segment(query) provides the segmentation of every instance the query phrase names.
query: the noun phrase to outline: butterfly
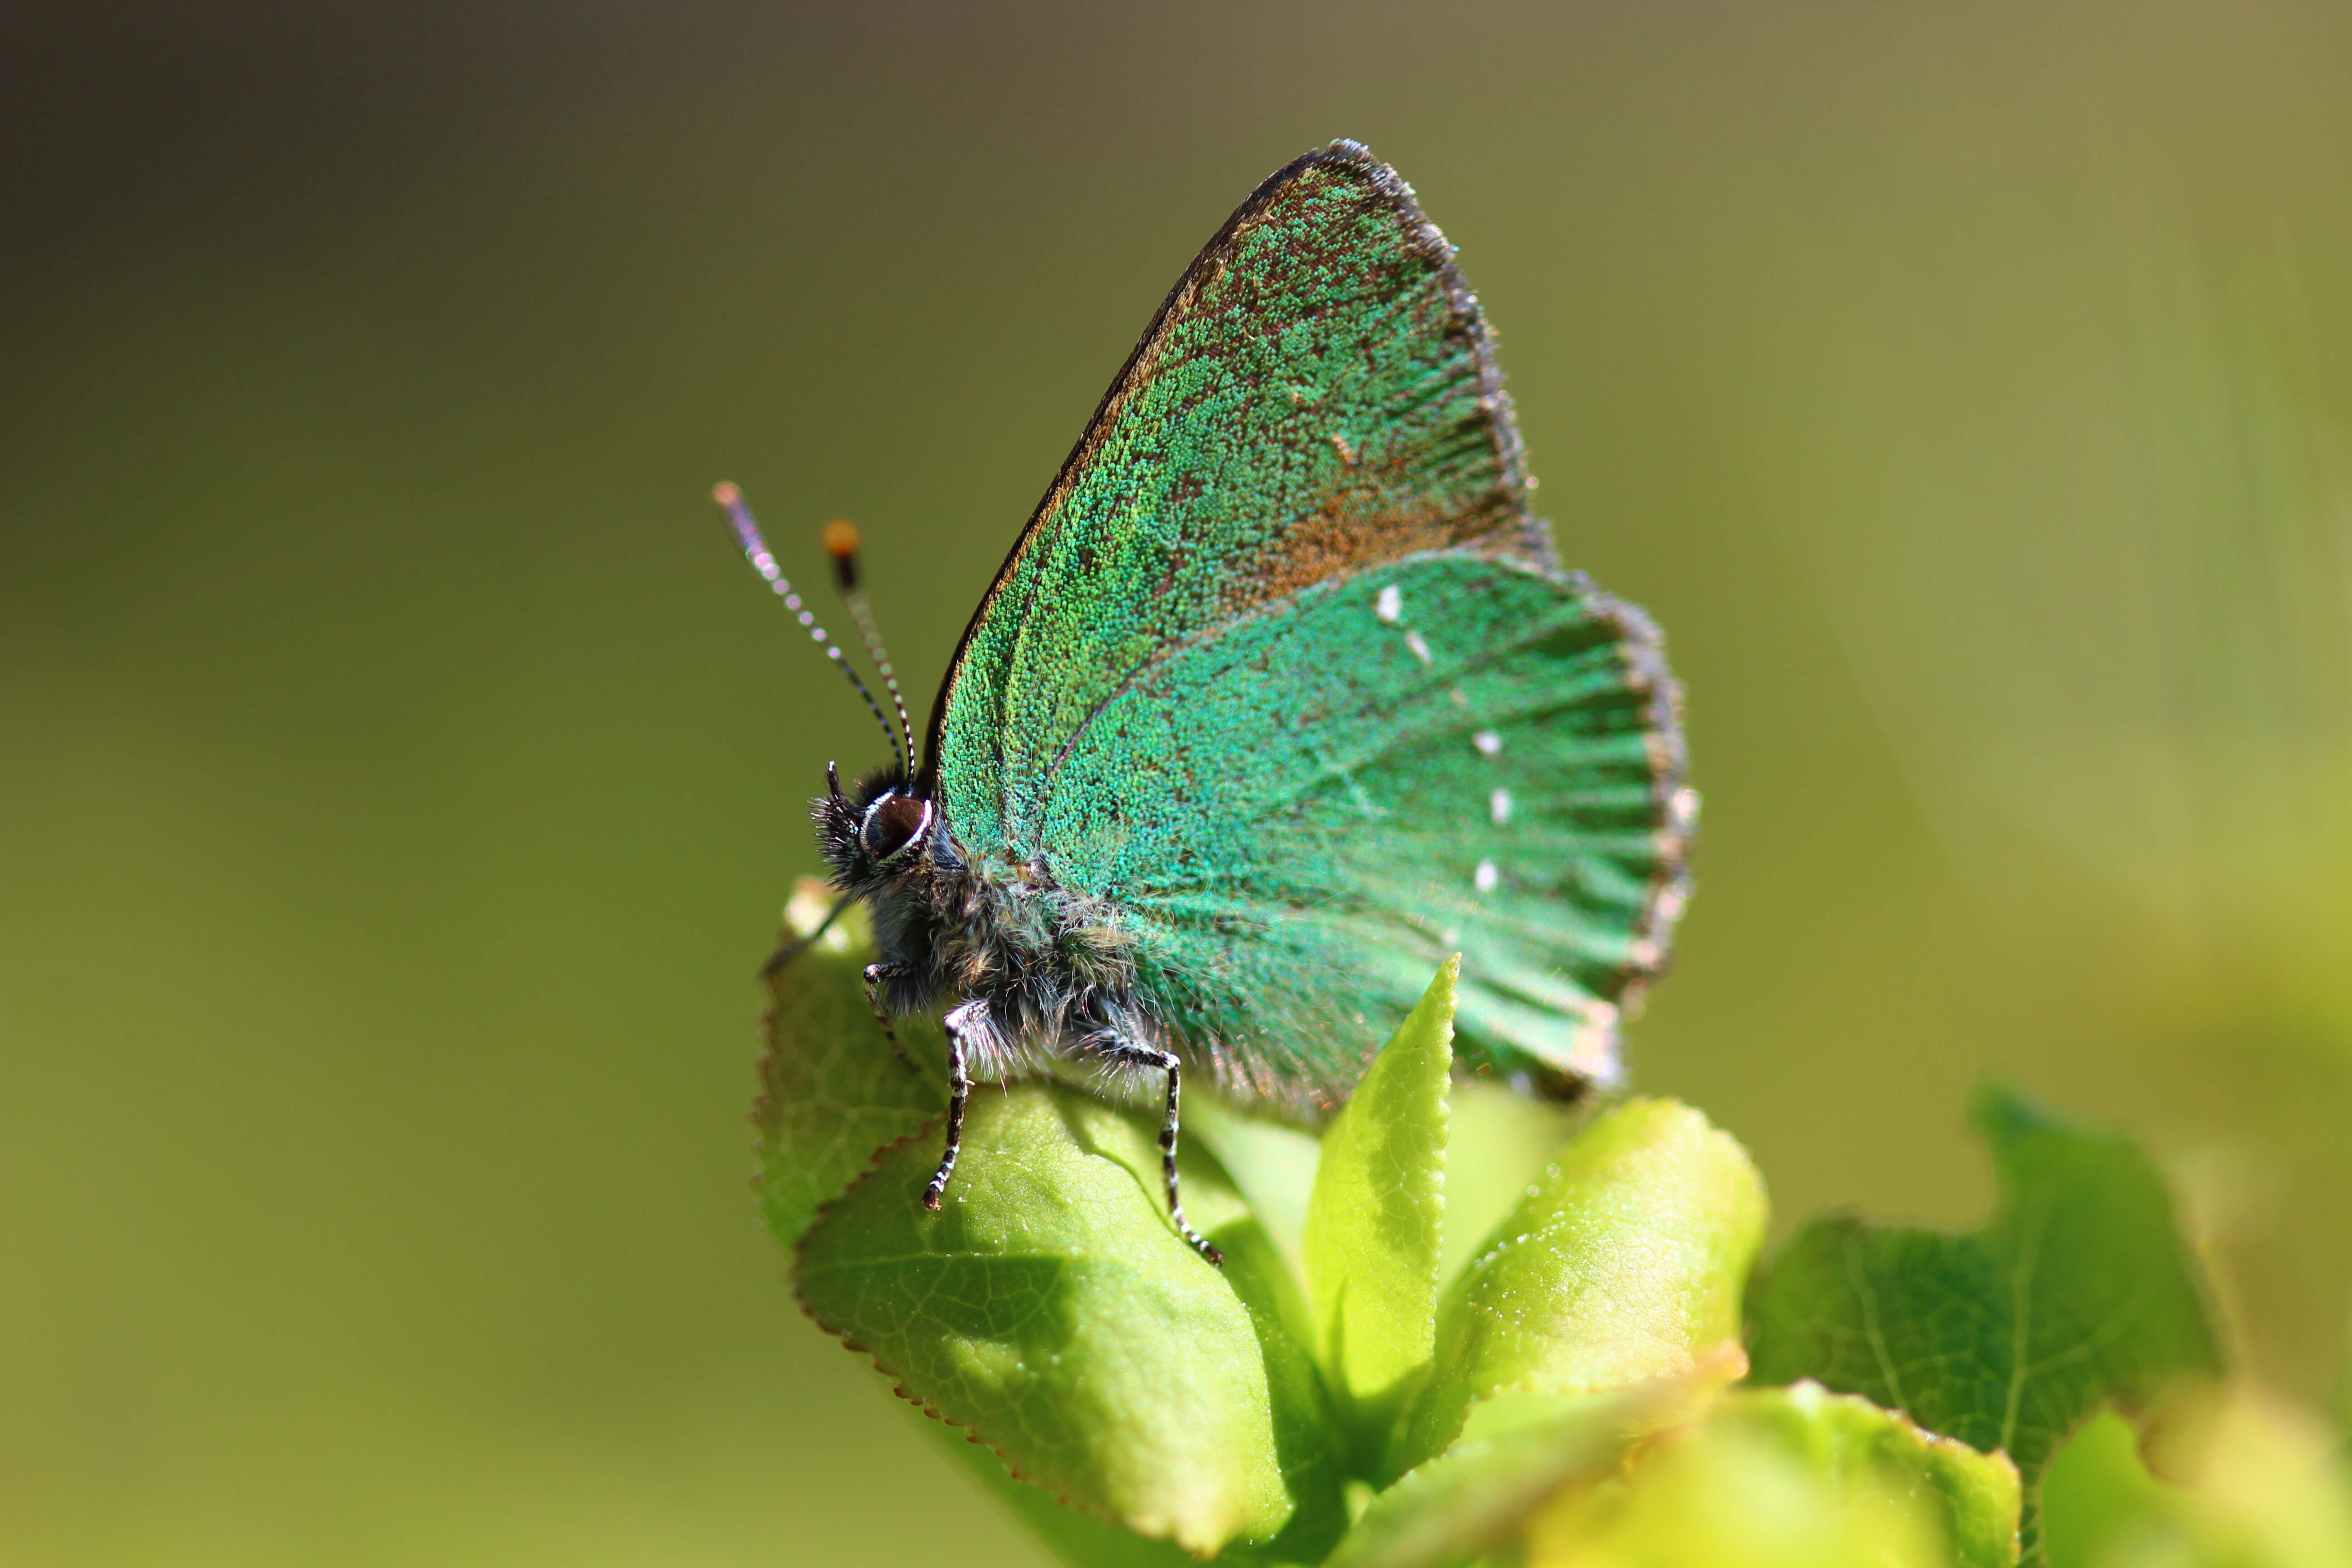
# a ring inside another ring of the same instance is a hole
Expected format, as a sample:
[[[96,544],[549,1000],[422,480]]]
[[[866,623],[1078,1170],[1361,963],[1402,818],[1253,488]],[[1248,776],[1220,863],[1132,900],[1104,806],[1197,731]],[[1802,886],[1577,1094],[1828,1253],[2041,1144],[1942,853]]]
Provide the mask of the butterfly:
[[[1219,1253],[1184,1220],[1175,1163],[1182,1080],[1205,1073],[1222,1096],[1310,1123],[1343,1101],[1446,955],[1458,952],[1457,1059],[1562,1100],[1617,1079],[1616,1026],[1662,966],[1686,891],[1697,797],[1685,784],[1679,692],[1649,618],[1557,563],[1479,307],[1406,184],[1358,143],[1340,140],[1276,172],[1223,224],[1163,302],[971,617],[931,710],[920,750],[856,576],[854,537],[828,534],[840,584],[897,711],[896,727],[782,576],[733,486],[718,490],[751,560],[866,698],[898,758],[845,791],[835,766],[812,812],[835,888],[870,911],[878,955],[865,975],[877,1018],[940,1010],[949,1047],[945,1150],[922,1201],[936,1210],[955,1168],[971,1084],[1092,1068],[1107,1094],[1161,1089],[1164,1182],[1174,1227],[1213,1263]]]

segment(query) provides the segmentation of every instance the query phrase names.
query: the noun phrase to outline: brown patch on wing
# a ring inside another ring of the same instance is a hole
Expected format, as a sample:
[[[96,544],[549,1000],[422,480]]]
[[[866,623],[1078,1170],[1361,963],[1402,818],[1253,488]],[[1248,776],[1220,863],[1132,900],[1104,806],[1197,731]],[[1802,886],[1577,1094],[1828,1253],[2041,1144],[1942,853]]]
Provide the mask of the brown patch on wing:
[[[1457,511],[1402,511],[1384,503],[1393,486],[1351,486],[1331,496],[1321,509],[1266,542],[1241,573],[1227,602],[1239,609],[1269,603],[1339,574],[1359,571],[1423,552],[1490,542],[1496,553],[1507,552],[1517,541],[1522,517],[1514,496],[1498,485],[1479,505]]]

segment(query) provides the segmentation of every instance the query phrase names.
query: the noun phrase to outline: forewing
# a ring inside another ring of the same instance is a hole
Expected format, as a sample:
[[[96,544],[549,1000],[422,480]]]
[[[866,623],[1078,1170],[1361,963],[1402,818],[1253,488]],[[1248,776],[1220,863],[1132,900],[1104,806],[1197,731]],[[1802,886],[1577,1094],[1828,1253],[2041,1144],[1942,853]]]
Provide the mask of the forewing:
[[[973,618],[934,714],[929,763],[950,827],[963,843],[1034,853],[1055,763],[1102,706],[1158,663],[1228,622],[1335,574],[1448,545],[1548,561],[1549,549],[1526,510],[1515,433],[1476,307],[1402,181],[1352,142],[1297,161],[1259,187],[1187,270],[1112,387]]]

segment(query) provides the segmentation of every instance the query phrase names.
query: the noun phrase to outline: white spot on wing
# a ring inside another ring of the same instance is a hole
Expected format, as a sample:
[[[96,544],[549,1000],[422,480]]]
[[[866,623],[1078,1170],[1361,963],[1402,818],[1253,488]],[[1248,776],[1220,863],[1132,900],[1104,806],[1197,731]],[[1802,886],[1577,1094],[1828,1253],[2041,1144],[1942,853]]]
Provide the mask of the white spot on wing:
[[[1497,826],[1506,825],[1509,819],[1512,808],[1511,796],[1507,789],[1497,788],[1493,790],[1490,798],[1490,811],[1493,823]]]
[[[1477,865],[1474,873],[1474,887],[1480,893],[1491,892],[1499,884],[1499,871],[1492,859],[1482,859]]]
[[[1473,735],[1473,744],[1480,753],[1490,757],[1498,754],[1502,747],[1502,740],[1498,733],[1490,730],[1483,730]]]
[[[1424,666],[1433,663],[1433,655],[1425,641],[1417,630],[1408,630],[1404,635],[1405,645]]]
[[[1402,598],[1400,587],[1390,584],[1380,590],[1376,605],[1377,615],[1383,623],[1394,624],[1400,620],[1402,614]]]

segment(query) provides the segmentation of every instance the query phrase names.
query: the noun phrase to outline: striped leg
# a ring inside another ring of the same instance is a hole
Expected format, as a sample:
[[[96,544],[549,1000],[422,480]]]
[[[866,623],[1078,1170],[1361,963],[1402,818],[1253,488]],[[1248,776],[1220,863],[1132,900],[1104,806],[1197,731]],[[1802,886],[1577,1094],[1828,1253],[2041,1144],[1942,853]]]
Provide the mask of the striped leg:
[[[971,1085],[967,1071],[965,1037],[971,1029],[986,1025],[986,1004],[973,1000],[949,1011],[942,1021],[948,1041],[950,1095],[943,1157],[923,1196],[924,1206],[934,1211],[940,1209],[942,1195],[953,1172],[960,1152],[963,1120]]]
[[[884,982],[905,973],[905,965],[877,963],[867,965],[862,973],[868,1003],[894,1054],[909,1071],[919,1073],[919,1069],[907,1053],[897,1036],[893,1021],[883,1001],[880,987]]]
[[[1176,1228],[1201,1256],[1212,1264],[1221,1266],[1224,1257],[1217,1247],[1194,1230],[1186,1220],[1181,1201],[1177,1160],[1181,1066],[1174,1053],[1120,1041],[1107,1053],[1116,1059],[1162,1069],[1168,1077],[1163,1121],[1159,1140],[1162,1154],[1164,1178],[1171,1215]]]

